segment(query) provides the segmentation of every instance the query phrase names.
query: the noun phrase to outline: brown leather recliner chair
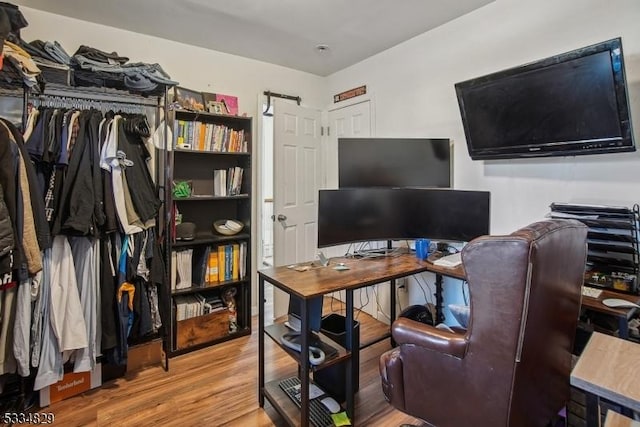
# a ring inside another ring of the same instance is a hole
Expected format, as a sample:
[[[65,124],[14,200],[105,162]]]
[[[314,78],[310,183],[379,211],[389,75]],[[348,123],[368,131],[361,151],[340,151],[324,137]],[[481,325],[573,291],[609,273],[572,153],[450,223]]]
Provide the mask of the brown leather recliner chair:
[[[571,354],[579,314],[586,255],[586,226],[574,220],[547,220],[532,224],[507,236],[483,236],[472,241],[461,251],[470,293],[470,320],[466,332],[452,333],[404,318],[397,319],[392,326],[392,334],[398,346],[380,357],[380,370],[383,391],[388,401],[399,410],[439,427],[498,426],[528,427],[546,425],[568,401],[570,388]]]

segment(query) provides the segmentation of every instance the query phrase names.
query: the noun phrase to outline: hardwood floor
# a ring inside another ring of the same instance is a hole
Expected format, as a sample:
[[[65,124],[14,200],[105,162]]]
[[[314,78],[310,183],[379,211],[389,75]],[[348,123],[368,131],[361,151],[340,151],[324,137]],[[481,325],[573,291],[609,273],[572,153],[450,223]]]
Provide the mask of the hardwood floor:
[[[253,334],[248,336],[170,359],[169,371],[165,372],[161,367],[151,367],[105,384],[99,388],[38,410],[55,413],[55,425],[68,426],[140,426],[157,425],[204,426],[282,426],[287,425],[266,402],[264,410],[258,406],[257,397],[258,355],[257,318],[253,318]],[[385,340],[360,351],[360,389],[356,397],[356,418],[353,425],[362,426],[397,426],[404,423],[421,424],[416,420],[394,409],[384,400],[381,388],[378,367],[378,356],[390,348],[389,340]],[[297,366],[289,356],[267,337],[265,338],[266,381],[295,374]],[[386,326],[362,312],[357,319],[361,322],[361,341],[366,342],[386,330]]]

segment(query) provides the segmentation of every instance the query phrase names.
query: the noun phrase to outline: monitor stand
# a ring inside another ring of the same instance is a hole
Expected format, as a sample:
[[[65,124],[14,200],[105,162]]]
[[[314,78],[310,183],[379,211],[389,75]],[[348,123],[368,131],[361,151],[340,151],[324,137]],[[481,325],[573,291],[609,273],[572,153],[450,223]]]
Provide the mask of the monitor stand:
[[[387,247],[385,248],[370,249],[358,251],[355,255],[360,256],[367,258],[386,257],[391,256],[397,254],[398,248],[392,248],[392,241],[388,239],[387,243]]]

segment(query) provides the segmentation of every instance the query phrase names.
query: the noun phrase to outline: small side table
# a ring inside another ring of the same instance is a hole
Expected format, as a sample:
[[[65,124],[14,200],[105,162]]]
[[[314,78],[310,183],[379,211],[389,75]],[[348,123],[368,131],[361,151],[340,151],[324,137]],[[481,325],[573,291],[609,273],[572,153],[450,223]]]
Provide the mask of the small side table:
[[[600,418],[599,399],[603,398],[640,413],[640,370],[637,363],[640,359],[640,345],[636,343],[600,333],[594,331],[571,374],[570,384],[586,392],[587,401],[587,426],[596,427],[600,426]]]

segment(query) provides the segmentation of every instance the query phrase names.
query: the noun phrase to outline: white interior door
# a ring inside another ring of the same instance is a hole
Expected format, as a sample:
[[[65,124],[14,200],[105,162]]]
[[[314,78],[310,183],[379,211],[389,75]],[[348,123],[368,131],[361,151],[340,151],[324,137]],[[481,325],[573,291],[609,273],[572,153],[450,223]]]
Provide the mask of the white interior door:
[[[310,109],[282,100],[274,99],[274,187],[273,191],[274,239],[274,266],[287,265],[314,259],[317,246],[317,207],[321,176],[320,153],[320,111]],[[277,290],[274,294],[274,315],[278,317],[286,313],[288,301],[287,295]]]
[[[325,188],[333,189],[338,188],[338,138],[365,138],[373,136],[372,106],[370,99],[365,101],[329,111],[329,136],[325,156],[327,160],[325,180]],[[369,314],[382,321],[388,321],[385,315],[389,313],[389,284],[385,283],[354,291],[354,305],[362,309]],[[332,257],[344,255],[348,248],[347,244],[324,249],[325,254]],[[344,301],[344,292],[333,296]]]
[[[367,100],[359,103],[329,111],[329,120],[328,141],[325,156],[327,160],[325,170],[325,174],[324,187],[328,189],[338,189],[338,138],[345,137],[353,138],[360,137],[369,137],[372,135],[371,124],[371,102]]]
[[[328,139],[326,145],[326,150],[324,155],[326,160],[324,183],[324,188],[331,189],[337,189],[339,184],[338,175],[338,138],[363,138],[370,137],[372,133],[371,128],[371,111],[370,100],[361,102],[329,111],[329,122]],[[347,244],[329,248],[323,250],[328,257],[343,256],[348,248]]]

